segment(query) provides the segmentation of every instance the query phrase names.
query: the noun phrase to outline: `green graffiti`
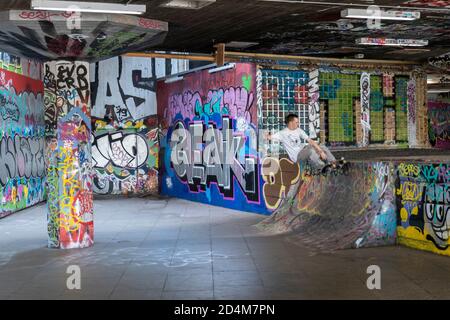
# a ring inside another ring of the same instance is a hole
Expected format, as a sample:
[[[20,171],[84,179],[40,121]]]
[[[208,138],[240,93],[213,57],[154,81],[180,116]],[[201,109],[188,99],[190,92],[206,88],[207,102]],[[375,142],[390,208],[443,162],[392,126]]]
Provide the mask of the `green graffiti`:
[[[252,76],[250,75],[244,76],[246,75],[242,76],[242,86],[247,89],[248,92],[252,91],[251,90]]]

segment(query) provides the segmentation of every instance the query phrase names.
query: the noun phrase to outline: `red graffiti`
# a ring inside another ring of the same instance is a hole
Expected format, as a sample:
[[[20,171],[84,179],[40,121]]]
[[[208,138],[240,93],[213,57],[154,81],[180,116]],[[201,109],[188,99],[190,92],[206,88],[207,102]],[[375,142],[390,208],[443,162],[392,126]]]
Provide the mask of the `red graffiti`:
[[[70,12],[54,13],[46,11],[22,11],[19,15],[20,18],[24,19],[28,19],[33,20],[31,19],[46,20],[50,20],[51,17],[56,16],[60,16],[67,19],[68,18],[69,18],[76,13],[74,12]]]
[[[139,18],[139,23],[138,21],[139,26],[150,29],[164,29],[162,24],[158,21],[149,19],[141,18]]]

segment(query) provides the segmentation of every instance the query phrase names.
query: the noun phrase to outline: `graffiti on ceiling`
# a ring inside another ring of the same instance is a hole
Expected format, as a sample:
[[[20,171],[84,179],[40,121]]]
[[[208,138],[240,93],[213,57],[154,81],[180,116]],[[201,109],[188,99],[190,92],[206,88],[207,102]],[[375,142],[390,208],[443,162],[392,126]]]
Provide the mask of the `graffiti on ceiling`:
[[[92,62],[129,52],[151,47],[163,42],[168,30],[168,23],[161,21],[126,15],[90,13],[61,12],[18,10],[0,11],[0,49],[12,54],[44,60],[53,59],[70,58]]]

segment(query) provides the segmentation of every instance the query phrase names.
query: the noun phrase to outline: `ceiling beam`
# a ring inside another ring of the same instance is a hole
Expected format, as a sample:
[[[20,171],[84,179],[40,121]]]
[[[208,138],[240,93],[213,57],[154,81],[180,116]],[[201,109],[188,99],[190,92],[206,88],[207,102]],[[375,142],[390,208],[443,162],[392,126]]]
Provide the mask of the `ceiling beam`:
[[[408,66],[417,65],[421,63],[411,61],[399,60],[386,60],[364,59],[345,59],[321,57],[298,56],[292,55],[265,54],[257,53],[236,52],[228,51],[224,51],[225,62],[236,61],[243,58],[248,59],[263,60],[261,59],[274,60],[290,60],[302,62],[317,63],[355,64],[387,65]],[[202,54],[168,53],[154,53],[151,52],[147,53],[129,53],[125,54],[127,56],[174,59],[181,59],[198,61],[221,62],[217,60],[217,54],[208,55]]]

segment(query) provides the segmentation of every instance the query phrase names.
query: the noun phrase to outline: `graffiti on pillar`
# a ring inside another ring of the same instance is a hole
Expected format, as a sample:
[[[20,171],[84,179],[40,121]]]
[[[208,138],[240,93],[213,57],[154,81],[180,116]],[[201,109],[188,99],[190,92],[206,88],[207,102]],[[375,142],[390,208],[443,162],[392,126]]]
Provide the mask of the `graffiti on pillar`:
[[[309,73],[308,91],[309,105],[309,135],[311,139],[316,139],[319,137],[320,129],[320,114],[319,91],[319,70],[315,69]]]
[[[42,103],[43,88],[42,82],[19,74],[16,69],[12,71],[0,69],[0,217],[5,216],[45,200],[45,190],[44,186],[45,180],[44,143],[44,119]]]
[[[450,256],[449,240],[450,236],[450,166],[446,164],[400,163],[397,169],[397,199],[398,225],[397,230],[400,243],[412,247]]]
[[[138,132],[117,131],[102,133],[97,132],[92,138],[92,154],[93,166],[96,173],[94,177],[94,192],[98,194],[121,194],[158,193],[158,160],[159,146],[157,133],[158,129],[148,130],[144,129]]]
[[[88,64],[83,62],[56,61],[46,63],[44,81],[49,99],[44,99],[47,124],[51,121],[46,112],[55,100],[57,106],[54,118],[56,122],[56,131],[47,130],[47,145],[49,150],[48,173],[48,226],[49,246],[61,248],[81,248],[93,245],[92,170],[92,165],[90,141],[91,137],[90,104],[90,92],[88,68]]]
[[[450,149],[450,103],[445,101],[428,101],[428,120],[429,136],[430,142],[433,147],[444,149]]]
[[[207,70],[185,76],[183,81],[170,83],[158,82],[158,113],[161,120],[163,135],[161,142],[162,156],[162,193],[197,201],[255,212],[268,213],[260,195],[261,184],[260,167],[258,161],[256,128],[257,124],[256,95],[255,66],[250,64],[237,64],[233,69],[209,74]]]
[[[408,113],[408,138],[409,144],[413,146],[417,144],[417,139],[416,116],[416,108],[417,110],[416,101],[416,83],[414,79],[411,79],[407,84],[407,92],[408,98],[407,102],[408,108],[407,115]]]
[[[360,86],[361,94],[360,92],[361,102],[361,124],[363,133],[362,142],[362,146],[367,146],[369,143],[370,121],[370,74],[364,72],[361,76],[360,82]]]

